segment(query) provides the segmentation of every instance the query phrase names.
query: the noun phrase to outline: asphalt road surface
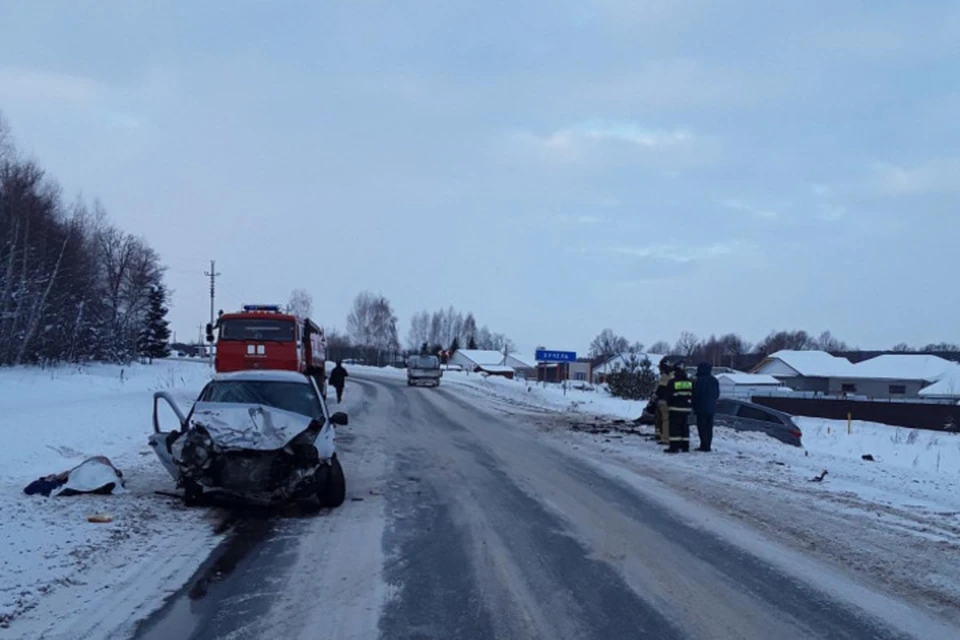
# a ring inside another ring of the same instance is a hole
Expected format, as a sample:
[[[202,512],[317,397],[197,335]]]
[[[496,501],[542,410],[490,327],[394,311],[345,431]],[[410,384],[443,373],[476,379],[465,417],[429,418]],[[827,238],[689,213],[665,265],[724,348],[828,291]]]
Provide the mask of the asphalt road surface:
[[[362,639],[478,639],[757,638],[943,638],[960,636],[899,602],[770,545],[753,542],[748,532],[711,530],[712,515],[672,504],[668,494],[607,475],[567,450],[549,445],[549,436],[457,388],[407,388],[402,381],[352,377],[345,399],[352,423],[337,436],[348,484],[348,500],[340,509],[316,513],[240,514],[232,535],[186,587],[136,630],[139,639],[351,638]]]

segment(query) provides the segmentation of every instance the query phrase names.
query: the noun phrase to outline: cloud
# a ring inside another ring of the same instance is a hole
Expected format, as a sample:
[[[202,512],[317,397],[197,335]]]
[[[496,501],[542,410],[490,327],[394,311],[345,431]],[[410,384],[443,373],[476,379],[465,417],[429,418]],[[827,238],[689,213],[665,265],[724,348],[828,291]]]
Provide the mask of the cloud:
[[[721,207],[727,209],[740,212],[748,213],[758,218],[769,220],[774,220],[780,218],[780,213],[772,209],[754,206],[739,199],[728,199],[720,203]]]
[[[960,157],[938,158],[911,167],[907,167],[884,163],[876,163],[872,165],[867,180],[867,189],[878,195],[897,196],[929,195],[940,193],[960,193]]]
[[[688,263],[704,261],[732,255],[749,248],[749,245],[740,241],[732,241],[699,246],[685,246],[670,244],[655,244],[639,246],[631,246],[621,245],[600,249],[599,252],[653,260],[671,263]]]
[[[691,142],[694,138],[692,133],[683,129],[667,130],[645,128],[636,123],[619,121],[592,120],[558,131],[546,138],[545,145],[566,147],[580,140],[601,141],[610,141],[630,144],[650,149],[678,146]]]
[[[819,206],[815,215],[820,220],[827,222],[837,222],[847,217],[849,213],[848,208],[842,205],[830,204],[823,204]]]
[[[589,120],[543,135],[527,131],[514,132],[510,139],[521,148],[532,149],[554,159],[565,161],[581,160],[589,151],[595,151],[609,145],[617,145],[654,152],[683,148],[692,144],[697,137],[687,129],[660,129],[643,127],[636,123],[620,121]]]
[[[51,102],[71,104],[77,106],[90,106],[101,100],[106,92],[106,87],[87,77],[53,72],[12,67],[0,67],[0,100],[11,102],[47,103]]]

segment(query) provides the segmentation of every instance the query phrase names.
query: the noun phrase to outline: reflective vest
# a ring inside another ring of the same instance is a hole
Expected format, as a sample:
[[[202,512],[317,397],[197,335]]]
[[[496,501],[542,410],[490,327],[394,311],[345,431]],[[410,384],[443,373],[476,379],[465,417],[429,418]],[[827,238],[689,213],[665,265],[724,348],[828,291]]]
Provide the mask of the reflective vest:
[[[669,387],[668,404],[670,412],[692,412],[693,381],[686,379],[673,379]]]

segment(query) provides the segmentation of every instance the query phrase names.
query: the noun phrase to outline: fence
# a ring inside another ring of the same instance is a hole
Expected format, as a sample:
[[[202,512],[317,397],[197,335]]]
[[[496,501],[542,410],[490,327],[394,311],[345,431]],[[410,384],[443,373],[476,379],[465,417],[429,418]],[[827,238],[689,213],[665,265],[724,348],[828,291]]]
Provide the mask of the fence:
[[[891,425],[941,431],[956,431],[960,418],[960,406],[941,402],[917,401],[859,400],[837,398],[820,398],[754,395],[751,402],[793,415],[831,419],[846,420],[849,414],[853,419]]]

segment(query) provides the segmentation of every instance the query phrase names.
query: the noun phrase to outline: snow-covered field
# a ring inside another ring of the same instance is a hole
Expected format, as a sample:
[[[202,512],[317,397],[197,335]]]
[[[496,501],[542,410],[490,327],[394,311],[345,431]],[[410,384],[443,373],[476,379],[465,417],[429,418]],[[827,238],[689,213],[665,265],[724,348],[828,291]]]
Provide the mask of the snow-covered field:
[[[86,625],[102,624],[118,609],[125,619],[161,604],[156,595],[142,592],[145,576],[160,594],[178,589],[219,539],[206,511],[181,509],[177,500],[154,493],[174,490],[174,482],[160,466],[146,439],[152,428],[152,393],[160,388],[173,391],[190,402],[210,375],[210,367],[198,363],[160,362],[153,365],[124,367],[100,365],[43,369],[0,369],[0,509],[3,515],[0,534],[0,637],[79,637],[77,628],[64,621],[64,614],[83,611]],[[126,493],[105,496],[89,495],[49,497],[23,494],[24,487],[41,476],[64,471],[95,455],[105,455],[124,473]],[[108,514],[112,523],[88,523],[91,514]],[[67,626],[57,628],[57,619]]]
[[[666,456],[650,440],[614,431],[595,435],[571,431],[573,423],[637,418],[646,403],[613,399],[605,391],[568,389],[459,372],[445,372],[441,386],[486,398],[510,413],[527,411],[551,443],[566,450],[575,450],[599,469],[633,484],[663,486],[666,495],[677,493],[724,512],[775,539],[828,560],[906,597],[916,598],[944,614],[960,619],[955,603],[960,594],[960,435],[854,421],[848,430],[847,422],[810,418],[797,418],[803,432],[803,448],[790,447],[763,435],[717,427],[712,453]],[[372,375],[403,378],[404,370],[363,368]],[[692,429],[693,446],[697,443],[696,429]],[[543,417],[543,409],[554,413]]]

